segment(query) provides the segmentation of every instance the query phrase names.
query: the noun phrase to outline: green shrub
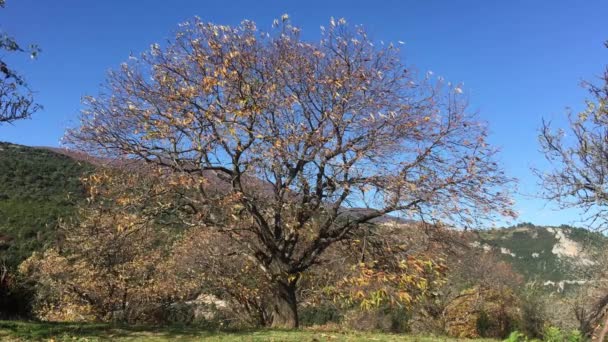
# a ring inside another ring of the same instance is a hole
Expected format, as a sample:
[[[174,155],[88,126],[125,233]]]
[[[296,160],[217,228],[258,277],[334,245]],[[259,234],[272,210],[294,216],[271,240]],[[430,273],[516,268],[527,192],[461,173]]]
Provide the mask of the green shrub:
[[[410,332],[410,323],[411,315],[408,311],[403,308],[396,308],[391,310],[390,309],[391,326],[390,331],[395,333]]]
[[[558,327],[553,326],[549,326],[545,328],[543,335],[543,342],[581,342],[585,340],[584,336],[579,330],[575,329],[570,331],[566,333]]]
[[[526,336],[522,333],[518,331],[514,331],[509,334],[509,336],[503,341],[506,342],[523,342],[527,341],[527,340]]]
[[[571,330],[567,336],[567,339],[565,339],[569,342],[581,342],[585,340],[584,336],[583,336],[582,332],[577,329],[573,329],[575,330]]]
[[[530,339],[523,333],[517,330],[510,333],[508,337],[503,342],[570,342],[581,342],[585,340],[583,334],[578,330],[572,330],[566,334],[561,330],[557,327],[549,326],[545,328],[543,336],[543,340],[535,339],[536,338]]]
[[[303,326],[324,325],[328,323],[339,323],[342,321],[343,317],[339,310],[332,306],[311,306],[302,308],[299,313],[300,324]]]
[[[553,326],[548,326],[545,330],[543,336],[543,341],[548,342],[561,342],[565,341],[564,335],[562,331],[558,328]]]

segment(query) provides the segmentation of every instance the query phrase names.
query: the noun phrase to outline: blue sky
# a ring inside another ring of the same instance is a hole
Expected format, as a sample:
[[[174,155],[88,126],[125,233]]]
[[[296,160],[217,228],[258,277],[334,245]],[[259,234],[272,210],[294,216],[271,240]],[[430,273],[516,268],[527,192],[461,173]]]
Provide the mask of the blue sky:
[[[305,39],[319,39],[319,25],[326,25],[330,17],[344,17],[352,24],[363,24],[374,39],[406,42],[402,49],[404,62],[421,71],[431,71],[454,83],[462,82],[472,107],[491,128],[490,142],[502,149],[501,160],[507,172],[520,180],[519,191],[515,198],[521,221],[554,225],[577,222],[578,216],[575,211],[560,211],[533,196],[539,191],[529,166],[543,167],[544,163],[538,151],[537,130],[543,117],[559,125],[565,125],[565,107],[580,109],[587,94],[579,85],[582,80],[596,80],[608,61],[608,51],[602,44],[608,37],[608,27],[605,23],[608,0],[562,1],[413,0],[391,1],[278,1],[156,1],[8,0],[6,9],[0,11],[0,28],[12,34],[22,43],[37,43],[43,50],[38,60],[31,61],[25,56],[4,56],[26,76],[44,109],[31,119],[0,128],[0,140],[35,146],[58,146],[66,127],[75,125],[82,95],[95,94],[107,71],[116,67],[132,53],[137,54],[154,43],[166,40],[181,22],[195,15],[207,21],[223,24],[237,24],[244,18],[256,21],[261,28],[269,28],[273,19],[287,12],[295,25],[302,27]]]

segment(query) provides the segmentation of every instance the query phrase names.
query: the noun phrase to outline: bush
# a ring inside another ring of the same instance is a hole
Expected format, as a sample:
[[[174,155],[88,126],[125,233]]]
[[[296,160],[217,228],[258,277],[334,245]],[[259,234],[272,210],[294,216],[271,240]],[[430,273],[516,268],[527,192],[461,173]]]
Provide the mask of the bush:
[[[576,329],[572,330],[567,333],[557,327],[553,326],[548,326],[544,328],[542,342],[581,342],[585,340],[584,336],[580,331]],[[516,330],[516,331],[511,332],[509,336],[503,342],[539,342],[542,340],[536,339],[529,339],[525,334],[521,332]]]
[[[543,336],[543,341],[548,342],[561,342],[566,341],[562,332],[559,328],[552,326],[550,326],[545,329]]]
[[[571,330],[567,336],[567,341],[570,342],[581,342],[585,340],[585,339],[581,331],[577,329],[573,329],[575,330]]]
[[[475,287],[464,291],[447,305],[445,312],[445,325],[446,333],[451,336],[461,338],[473,338],[484,337],[505,338],[513,329],[519,325],[522,320],[519,300],[511,290],[505,289],[496,289]]]
[[[579,342],[584,341],[584,337],[582,333],[577,329],[571,330],[567,333],[557,327],[552,326],[548,326],[545,330],[543,336],[543,341],[548,342]]]
[[[523,342],[527,341],[527,340],[526,336],[522,333],[516,330],[516,331],[511,332],[508,337],[503,341],[505,342]]]
[[[544,335],[544,331],[548,321],[549,321],[546,310],[546,305],[544,297],[538,290],[528,290],[521,295],[522,320],[520,328],[526,336],[537,338],[542,338]]]
[[[339,323],[342,321],[343,317],[342,313],[337,309],[332,306],[325,305],[321,306],[310,306],[302,308],[299,313],[300,324],[304,326],[325,325],[329,323]]]

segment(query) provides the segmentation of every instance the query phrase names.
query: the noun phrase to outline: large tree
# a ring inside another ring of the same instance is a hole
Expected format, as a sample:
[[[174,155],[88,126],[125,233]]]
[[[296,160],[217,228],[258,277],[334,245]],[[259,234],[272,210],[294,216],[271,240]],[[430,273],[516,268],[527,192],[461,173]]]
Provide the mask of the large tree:
[[[191,225],[224,233],[262,270],[275,295],[271,325],[278,327],[298,326],[296,289],[301,275],[313,265],[323,262],[322,255],[334,243],[352,238],[362,226],[392,212],[420,219],[438,219],[452,225],[470,225],[474,220],[500,214],[513,215],[505,185],[511,182],[494,160],[496,151],[486,143],[486,128],[467,112],[460,88],[418,78],[402,64],[398,47],[372,42],[361,27],[351,28],[342,20],[331,20],[318,42],[304,41],[286,15],[275,21],[271,32],[260,32],[250,20],[235,27],[216,25],[195,19],[181,25],[175,36],[164,48],[154,43],[149,51],[123,64],[119,71],[111,72],[100,95],[87,99],[80,126],[68,132],[67,140],[70,145],[103,156],[140,159],[177,175],[194,191],[185,194]]]

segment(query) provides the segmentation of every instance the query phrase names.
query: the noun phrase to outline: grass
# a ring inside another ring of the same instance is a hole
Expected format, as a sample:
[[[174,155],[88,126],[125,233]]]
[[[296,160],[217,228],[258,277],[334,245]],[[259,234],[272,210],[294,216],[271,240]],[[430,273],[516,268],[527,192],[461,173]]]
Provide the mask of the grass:
[[[34,341],[51,341],[55,342],[64,341],[295,341],[418,341],[423,342],[446,341],[456,341],[458,340],[444,337],[440,337],[405,335],[346,331],[336,332],[305,330],[290,331],[274,330],[214,331],[208,331],[192,328],[168,327],[118,326],[94,323],[48,323],[13,321],[0,321],[0,340],[9,342]],[[477,341],[494,341],[486,339]]]

